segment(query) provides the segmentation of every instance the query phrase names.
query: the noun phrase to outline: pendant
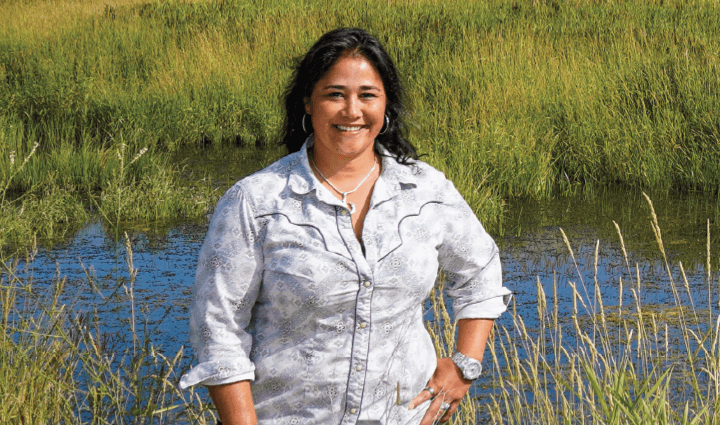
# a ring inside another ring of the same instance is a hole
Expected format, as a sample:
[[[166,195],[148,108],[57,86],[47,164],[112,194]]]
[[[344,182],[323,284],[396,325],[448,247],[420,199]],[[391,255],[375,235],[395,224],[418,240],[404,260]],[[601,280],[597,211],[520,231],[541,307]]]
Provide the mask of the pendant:
[[[348,208],[349,208],[350,212],[351,215],[355,213],[355,206],[354,204],[347,201],[347,195],[351,192],[339,192],[342,194],[343,198],[342,197],[342,202],[345,203]]]

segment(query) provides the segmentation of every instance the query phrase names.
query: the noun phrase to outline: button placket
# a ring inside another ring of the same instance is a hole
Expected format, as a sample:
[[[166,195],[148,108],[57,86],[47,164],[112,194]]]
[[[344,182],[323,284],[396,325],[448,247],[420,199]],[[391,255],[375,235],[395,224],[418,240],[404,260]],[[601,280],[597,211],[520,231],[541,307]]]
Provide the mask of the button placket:
[[[365,391],[365,381],[366,377],[370,335],[368,331],[371,317],[370,313],[372,297],[371,268],[362,252],[360,243],[357,239],[352,226],[352,218],[345,208],[337,208],[337,229],[347,248],[357,268],[358,276],[358,291],[356,296],[355,319],[357,325],[353,327],[353,341],[350,356],[350,374],[346,399],[347,409],[342,422],[351,424],[355,423],[362,407],[362,402]]]

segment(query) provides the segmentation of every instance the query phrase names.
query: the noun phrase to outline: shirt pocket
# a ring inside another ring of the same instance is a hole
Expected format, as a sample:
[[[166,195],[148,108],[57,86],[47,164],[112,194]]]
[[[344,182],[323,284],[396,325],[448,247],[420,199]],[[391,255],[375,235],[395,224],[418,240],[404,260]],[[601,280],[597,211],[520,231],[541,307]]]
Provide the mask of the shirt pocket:
[[[351,260],[335,252],[328,250],[323,236],[315,226],[293,224],[282,216],[270,223],[263,250],[264,257],[261,289],[255,306],[254,317],[258,330],[284,328],[276,331],[283,333],[282,338],[286,340],[291,337],[303,339],[310,338],[318,333],[326,325],[337,322],[338,311],[353,310],[359,286],[357,268]]]
[[[394,238],[398,241],[396,246],[380,258],[377,267],[382,278],[376,284],[376,290],[384,291],[386,301],[388,305],[379,305],[383,308],[407,308],[406,304],[392,306],[393,300],[406,300],[409,306],[423,301],[428,295],[436,280],[439,266],[439,255],[438,248],[442,242],[442,232],[444,220],[438,213],[438,204],[428,203],[415,214],[406,215],[399,222],[394,224],[394,228],[390,228],[393,223],[388,223],[383,226],[385,232],[377,234],[379,238]],[[392,242],[381,243],[381,246],[393,246]],[[398,236],[394,237],[392,231],[396,231]]]

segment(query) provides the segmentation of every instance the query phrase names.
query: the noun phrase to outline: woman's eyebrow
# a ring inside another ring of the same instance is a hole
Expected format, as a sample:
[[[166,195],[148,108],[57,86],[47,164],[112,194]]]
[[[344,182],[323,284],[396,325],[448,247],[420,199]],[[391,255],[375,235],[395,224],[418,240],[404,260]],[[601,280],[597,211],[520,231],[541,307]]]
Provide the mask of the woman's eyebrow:
[[[342,90],[347,89],[347,86],[341,85],[328,85],[323,87],[323,90],[331,89],[335,89]],[[373,85],[363,85],[359,87],[361,91],[374,90],[378,91],[381,90],[377,87]]]

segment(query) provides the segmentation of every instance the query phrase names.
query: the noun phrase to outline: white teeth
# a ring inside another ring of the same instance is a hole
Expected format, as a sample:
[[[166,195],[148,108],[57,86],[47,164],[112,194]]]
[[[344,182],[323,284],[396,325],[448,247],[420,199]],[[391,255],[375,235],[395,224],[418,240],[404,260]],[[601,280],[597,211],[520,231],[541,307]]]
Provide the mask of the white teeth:
[[[337,128],[342,131],[357,131],[361,129],[361,126],[351,127],[342,126],[338,125]]]

